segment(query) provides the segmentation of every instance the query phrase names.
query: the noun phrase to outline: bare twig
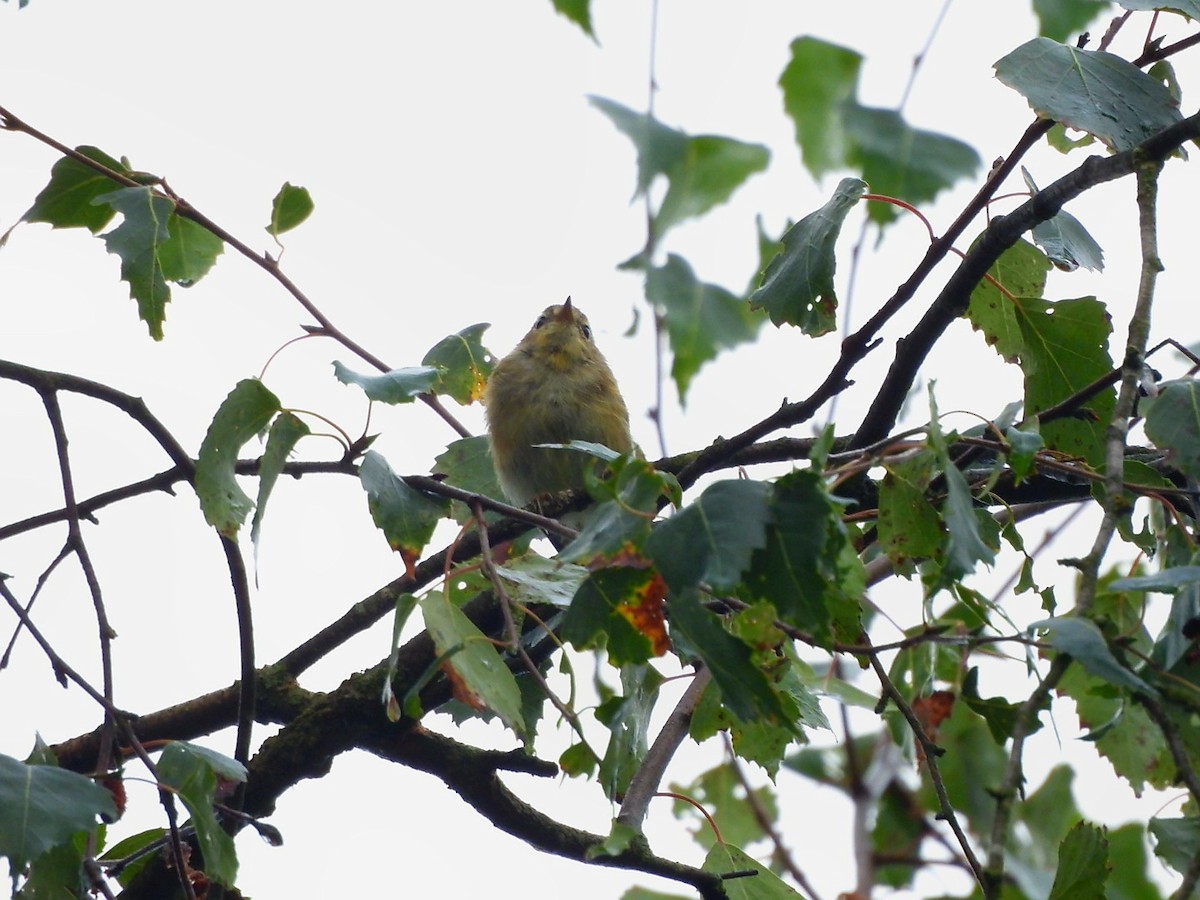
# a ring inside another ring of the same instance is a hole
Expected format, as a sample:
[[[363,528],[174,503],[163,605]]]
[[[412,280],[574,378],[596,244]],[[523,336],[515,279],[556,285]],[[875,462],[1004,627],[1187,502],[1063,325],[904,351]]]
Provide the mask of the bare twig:
[[[767,811],[759,800],[734,750],[729,736],[725,734],[726,750],[730,766],[745,794],[747,803],[755,820],[771,842],[774,848],[773,857],[788,873],[802,890],[813,900],[820,900],[820,896],[799,867]]]
[[[946,822],[953,832],[963,856],[979,884],[984,884],[984,870],[964,831],[950,802],[937,760],[944,751],[930,738],[912,708],[888,675],[876,653],[871,653],[866,657],[880,682],[884,697],[895,705],[907,722],[924,753],[927,771],[939,802],[938,818]]]

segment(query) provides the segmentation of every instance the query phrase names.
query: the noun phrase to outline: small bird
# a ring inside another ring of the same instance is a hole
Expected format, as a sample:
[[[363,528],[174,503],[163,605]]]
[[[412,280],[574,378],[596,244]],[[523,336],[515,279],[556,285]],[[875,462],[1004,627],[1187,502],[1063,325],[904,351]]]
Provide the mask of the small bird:
[[[493,463],[505,495],[515,505],[524,506],[539,495],[583,487],[585,467],[598,464],[594,457],[578,451],[538,447],[534,445],[579,440],[602,444],[622,454],[632,449],[627,408],[606,360],[595,345],[587,317],[573,306],[569,296],[564,303],[547,307],[515,349],[495,366],[486,386],[484,398]]]

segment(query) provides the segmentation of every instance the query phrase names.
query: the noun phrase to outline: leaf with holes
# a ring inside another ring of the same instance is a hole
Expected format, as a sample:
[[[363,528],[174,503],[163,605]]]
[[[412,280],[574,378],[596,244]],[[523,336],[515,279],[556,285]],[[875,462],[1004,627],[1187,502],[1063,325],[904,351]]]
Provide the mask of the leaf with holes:
[[[463,406],[481,399],[487,379],[495,365],[495,358],[481,343],[482,334],[490,326],[486,323],[478,323],[440,340],[422,359],[422,365],[434,368],[439,373],[432,389],[435,393],[448,395]]]
[[[787,231],[781,240],[782,248],[764,271],[761,284],[749,297],[751,309],[766,309],[774,325],[786,323],[800,327],[804,333],[814,336],[826,334],[836,327],[837,296],[833,281],[836,268],[835,246],[846,216],[867,191],[867,184],[859,179],[848,178],[841,181],[830,200],[820,209],[804,217]]]

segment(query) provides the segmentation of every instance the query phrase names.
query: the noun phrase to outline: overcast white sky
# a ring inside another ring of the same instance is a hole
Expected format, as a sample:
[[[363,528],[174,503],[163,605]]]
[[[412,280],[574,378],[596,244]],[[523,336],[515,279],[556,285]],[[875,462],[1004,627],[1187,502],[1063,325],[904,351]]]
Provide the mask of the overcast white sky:
[[[588,314],[629,400],[636,439],[657,455],[646,410],[653,402],[653,352],[647,329],[622,337],[642,303],[638,278],[613,268],[643,244],[643,211],[628,203],[634,182],[632,147],[585,99],[594,93],[638,109],[646,104],[649,4],[596,0],[597,47],[552,10],[548,0],[406,4],[282,2],[215,4],[121,0],[35,0],[24,10],[0,3],[0,104],[67,144],[93,144],[167,178],[175,190],[228,229],[265,251],[269,203],[284,180],[310,188],[316,214],[286,239],[285,270],[342,329],[394,366],[414,365],[437,339],[478,321],[493,322],[486,344],[506,353],[541,308],[570,294]],[[664,249],[685,255],[702,278],[740,291],[756,267],[755,213],[774,231],[821,204],[837,178],[815,186],[801,168],[776,83],[794,37],[813,33],[864,52],[863,101],[893,105],[943,3],[662,0],[659,24],[657,115],[671,126],[769,144],[772,166],[715,213],[670,235]],[[229,252],[197,288],[174,291],[163,343],[152,343],[99,240],[23,225],[0,253],[0,358],[82,375],[140,395],[194,452],[217,405],[237,379],[255,374],[307,317],[272,280]],[[670,891],[665,881],[547,858],[496,832],[437,782],[357,754],[283,797],[276,819],[287,845],[272,851],[247,832],[239,840],[242,890],[257,898],[442,890],[453,896],[530,897],[614,898],[634,882]],[[185,493],[112,507],[88,533],[117,631],[118,704],[144,712],[229,683],[236,676],[232,605],[216,542],[204,532],[194,499]],[[267,517],[255,605],[261,661],[273,660],[401,570],[369,522],[358,485],[347,479],[280,483]],[[970,141],[987,164],[1008,150],[1031,117],[1024,100],[992,79],[991,63],[1037,32],[1024,2],[987,9],[960,0],[951,7],[906,108],[911,121]],[[695,379],[687,410],[667,410],[668,447],[675,453],[735,432],[816,386],[838,344],[767,329],[755,348],[725,356]],[[98,716],[77,690],[62,692],[30,640],[0,676],[0,752],[24,757],[37,730],[52,742],[91,728]],[[50,436],[35,394],[0,384],[0,512],[5,522],[58,504]],[[79,494],[86,495],[166,467],[150,443],[114,412],[71,398],[65,401]],[[851,887],[848,811],[781,775],[787,839],[825,897]],[[329,342],[307,341],[277,358],[265,379],[287,405],[322,411],[356,434],[363,426],[362,396],[331,378],[330,361],[358,362]],[[1072,207],[1109,250],[1110,273],[1103,283],[1082,274],[1062,283],[1061,297],[1101,291],[1121,329],[1136,278],[1130,183]],[[1019,390],[1019,379],[992,362],[982,340],[963,325],[930,362],[942,408],[994,413]],[[91,607],[74,571],[57,575],[38,608],[38,620],[75,666],[96,673]],[[425,471],[453,434],[421,406],[374,410],[378,445],[398,471]],[[0,231],[19,218],[47,177],[53,152],[20,135],[0,134]],[[862,266],[855,301],[860,323],[923,253],[923,228],[903,222]],[[531,785],[528,796],[581,826],[604,832],[611,811],[591,784]],[[306,687],[327,688],[386,654],[387,623],[333,655],[305,678]],[[5,542],[0,564],[22,597],[59,547],[59,533]],[[649,826],[656,850],[698,863],[702,855],[661,803]],[[1164,303],[1190,300],[1188,246],[1165,243]],[[852,422],[892,354],[886,347],[859,373],[839,412]],[[669,777],[682,781],[720,757],[714,742],[681,760]],[[967,185],[928,212],[938,228],[948,223],[975,185]],[[1043,186],[1067,168],[1061,157],[1034,154],[1034,175]],[[1086,812],[1116,822],[1116,788]],[[157,819],[150,788],[130,791],[149,823]],[[1192,214],[1166,190],[1166,215]],[[917,603],[917,587],[903,585],[895,602]],[[478,408],[460,413],[473,430],[483,429]],[[478,738],[507,747],[507,737],[488,730]]]

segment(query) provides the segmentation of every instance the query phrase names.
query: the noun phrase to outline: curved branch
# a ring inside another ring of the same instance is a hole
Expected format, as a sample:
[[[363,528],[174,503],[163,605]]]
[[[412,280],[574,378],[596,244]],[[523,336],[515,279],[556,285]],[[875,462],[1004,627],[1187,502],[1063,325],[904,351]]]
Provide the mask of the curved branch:
[[[478,812],[503,831],[527,842],[538,850],[582,862],[648,873],[691,885],[707,900],[727,900],[720,875],[655,856],[644,842],[636,842],[617,855],[593,854],[606,837],[568,826],[548,816],[521,800],[504,785],[498,775],[497,755],[475,749],[430,732],[412,732],[402,736],[380,729],[367,736],[365,745],[378,755],[437,776]]]

